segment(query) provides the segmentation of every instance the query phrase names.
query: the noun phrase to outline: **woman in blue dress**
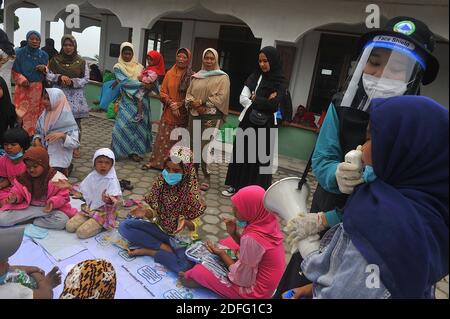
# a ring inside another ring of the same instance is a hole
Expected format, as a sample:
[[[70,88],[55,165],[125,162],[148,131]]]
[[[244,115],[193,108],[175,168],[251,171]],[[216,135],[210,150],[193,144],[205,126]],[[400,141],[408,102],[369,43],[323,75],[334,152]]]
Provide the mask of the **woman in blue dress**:
[[[120,83],[121,86],[119,99],[120,99],[118,112],[112,134],[112,149],[117,159],[122,159],[128,157],[135,161],[142,161],[143,155],[151,150],[152,139],[151,130],[151,113],[148,99],[143,99],[143,120],[138,122],[133,121],[137,114],[137,102],[134,97],[139,88],[144,85],[137,79],[144,67],[136,61],[132,44],[127,42],[123,42],[120,48],[120,56],[117,63],[114,66],[114,72],[116,80],[112,88],[116,85]]]

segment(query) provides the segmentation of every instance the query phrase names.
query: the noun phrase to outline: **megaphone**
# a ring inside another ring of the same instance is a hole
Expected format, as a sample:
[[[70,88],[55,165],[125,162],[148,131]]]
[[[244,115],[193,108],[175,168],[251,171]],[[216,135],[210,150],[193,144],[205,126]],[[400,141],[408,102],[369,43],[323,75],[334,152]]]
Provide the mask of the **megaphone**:
[[[302,181],[299,177],[287,177],[271,185],[267,190],[264,197],[264,205],[266,209],[276,214],[281,218],[288,221],[295,217],[300,213],[307,213],[307,201],[310,193],[310,189],[307,183]]]

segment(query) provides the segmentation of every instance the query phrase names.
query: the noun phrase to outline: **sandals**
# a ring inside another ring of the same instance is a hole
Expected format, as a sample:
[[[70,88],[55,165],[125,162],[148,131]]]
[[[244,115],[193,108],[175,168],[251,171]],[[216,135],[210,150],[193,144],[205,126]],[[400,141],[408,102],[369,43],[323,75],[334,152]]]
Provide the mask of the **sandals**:
[[[131,154],[130,153],[129,158],[132,160],[136,162],[140,162],[144,159],[142,157],[136,154]]]
[[[208,191],[210,186],[209,185],[209,184],[204,182],[204,183],[201,184],[200,189],[202,191]]]
[[[147,164],[143,164],[141,167],[141,171],[142,170],[146,171],[152,169],[161,171],[162,169],[152,166],[150,163],[145,163]]]
[[[119,183],[120,183],[121,188],[125,190],[130,190],[130,191],[134,189],[134,187],[132,186],[130,181],[122,179]]]

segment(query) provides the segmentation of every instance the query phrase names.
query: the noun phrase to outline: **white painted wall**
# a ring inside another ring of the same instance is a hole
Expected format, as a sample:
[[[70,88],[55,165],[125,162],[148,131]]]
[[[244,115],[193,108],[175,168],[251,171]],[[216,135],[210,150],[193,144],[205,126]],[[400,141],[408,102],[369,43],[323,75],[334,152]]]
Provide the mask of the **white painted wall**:
[[[439,61],[440,65],[440,69],[437,77],[435,81],[427,86],[423,86],[420,94],[428,96],[434,99],[438,102],[443,105],[447,108],[449,108],[449,91],[448,87],[449,79],[449,44],[444,44],[438,43],[435,50],[434,54]]]
[[[297,54],[291,81],[290,88],[294,110],[294,114],[299,105],[307,106],[308,97],[312,80],[317,52],[319,46],[320,32],[313,31],[308,33],[297,42]]]
[[[100,53],[104,60],[100,67],[102,71],[107,69],[112,71],[113,66],[117,63],[117,57],[109,57],[109,48],[111,43],[117,44],[121,44],[123,42],[128,41],[129,29],[121,27],[120,22],[117,17],[108,15],[104,16],[104,20],[102,26],[107,26],[102,32],[106,35],[106,39],[104,43],[101,43]]]

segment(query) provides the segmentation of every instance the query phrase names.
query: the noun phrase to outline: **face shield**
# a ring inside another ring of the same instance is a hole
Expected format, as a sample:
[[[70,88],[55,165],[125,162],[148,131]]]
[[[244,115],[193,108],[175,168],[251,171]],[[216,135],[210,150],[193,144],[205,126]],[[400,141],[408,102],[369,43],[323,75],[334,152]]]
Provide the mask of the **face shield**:
[[[340,106],[356,108],[363,111],[367,111],[372,99],[377,98],[386,98],[408,94],[416,94],[418,88],[425,68],[425,64],[422,58],[415,49],[415,45],[409,41],[396,37],[379,35],[366,44],[356,66],[352,75],[347,83],[344,95]]]

